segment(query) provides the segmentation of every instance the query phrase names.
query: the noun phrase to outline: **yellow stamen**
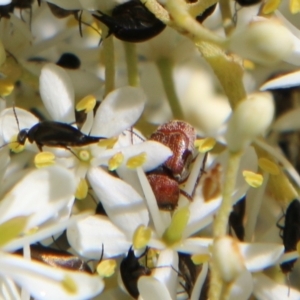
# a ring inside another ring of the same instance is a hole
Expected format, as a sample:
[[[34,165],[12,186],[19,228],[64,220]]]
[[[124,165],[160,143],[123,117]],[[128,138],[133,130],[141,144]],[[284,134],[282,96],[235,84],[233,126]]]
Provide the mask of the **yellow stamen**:
[[[100,147],[104,147],[108,149],[112,149],[117,141],[118,141],[118,138],[116,137],[112,137],[114,138],[104,139],[103,139],[98,142],[98,146]]]
[[[66,274],[64,278],[61,282],[62,286],[68,293],[73,294],[77,293],[78,288],[75,281],[73,280],[71,276],[67,275]]]
[[[79,111],[85,110],[85,113],[87,113],[93,110],[96,104],[96,99],[94,95],[88,95],[86,96],[78,102],[76,106],[76,110]]]
[[[140,225],[135,231],[133,237],[133,245],[135,249],[140,249],[146,247],[151,237],[151,229],[143,225]]]
[[[102,261],[98,264],[96,269],[98,274],[102,277],[108,277],[112,276],[115,272],[115,271],[117,264],[115,260],[111,259],[107,259],[107,260]]]
[[[25,145],[22,145],[18,143],[17,139],[17,135],[16,135],[12,137],[8,145],[9,149],[13,152],[15,153],[19,153],[23,151],[25,149]]]
[[[243,173],[244,178],[245,180],[251,187],[256,188],[260,187],[262,185],[263,181],[263,176],[261,174],[255,173],[251,171],[244,170]]]
[[[279,6],[281,2],[281,0],[267,0],[262,9],[262,13],[266,15],[266,14],[270,14],[274,12]]]
[[[40,227],[36,226],[31,228],[25,232],[23,233],[26,235],[31,235],[36,233],[37,231],[38,233],[39,228]]]
[[[34,163],[37,168],[42,168],[50,166],[55,164],[55,156],[53,153],[49,152],[41,152],[37,154],[34,159]]]
[[[246,60],[243,60],[243,65],[245,69],[249,70],[253,70],[255,69],[255,65],[252,61],[248,60],[244,59]]]
[[[147,158],[147,153],[145,152],[143,152],[135,156],[131,157],[127,160],[126,166],[130,169],[136,169],[136,168],[141,166],[146,162]]]
[[[201,139],[197,139],[194,144],[197,149],[198,147],[199,152],[204,153],[205,153],[213,149],[216,143],[216,140],[213,138],[209,137],[207,138]]]
[[[191,258],[193,262],[195,265],[199,265],[209,261],[210,259],[210,255],[208,254],[195,254],[191,256]]]
[[[264,171],[270,173],[272,175],[279,175],[280,173],[279,166],[270,160],[266,158],[262,157],[263,158],[259,158],[258,163],[259,167]]]
[[[76,199],[81,200],[86,198],[88,191],[88,185],[86,180],[87,179],[81,178],[76,190],[75,195]]]
[[[83,149],[85,150],[80,150],[78,154],[80,160],[84,162],[89,162],[91,158],[91,154],[89,150]]]
[[[10,79],[4,78],[6,79],[1,79],[0,82],[0,96],[4,97],[10,95],[11,93],[14,89],[14,84]]]
[[[300,0],[290,0],[290,10],[292,14],[296,14],[296,13],[300,12]]]
[[[167,245],[172,245],[180,241],[182,237],[183,232],[185,229],[189,219],[190,213],[190,212],[188,207],[184,207],[182,208],[177,210],[174,214],[172,218],[170,226],[167,228],[163,235],[163,239]]]
[[[11,219],[1,224],[0,225],[0,247],[6,244],[12,240],[20,235],[24,230],[26,226],[29,219],[29,217],[27,216],[20,216]]]
[[[109,159],[108,164],[108,168],[110,171],[114,171],[115,170],[122,164],[124,160],[124,156],[122,152],[119,152],[117,153]]]

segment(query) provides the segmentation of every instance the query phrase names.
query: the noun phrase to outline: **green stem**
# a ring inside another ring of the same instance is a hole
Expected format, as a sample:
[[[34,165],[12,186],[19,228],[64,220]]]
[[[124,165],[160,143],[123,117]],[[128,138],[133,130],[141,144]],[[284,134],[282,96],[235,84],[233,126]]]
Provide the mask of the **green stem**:
[[[104,57],[105,71],[105,95],[114,90],[115,86],[115,66],[114,53],[114,49],[113,36],[111,35],[103,40]]]
[[[134,43],[124,42],[123,43],[125,51],[127,70],[128,82],[130,86],[137,87],[141,86],[140,85],[140,80],[138,70],[138,64],[136,50],[136,46]]]
[[[184,115],[178,98],[175,89],[173,78],[173,64],[171,60],[167,58],[161,58],[156,62],[162,81],[167,97],[170,106],[173,114],[173,118],[178,119],[184,119]]]
[[[232,17],[230,5],[229,0],[220,0],[219,3],[221,14],[222,15],[223,25],[226,35],[229,36],[234,29],[234,24],[232,20],[233,19]]]
[[[232,196],[235,186],[236,179],[241,157],[242,152],[234,153],[229,152],[229,157],[228,164],[225,175],[225,182],[222,193],[223,199],[219,210],[215,218],[214,223],[213,233],[215,239],[219,237],[225,236],[227,233],[227,228],[229,216],[232,209]],[[217,295],[221,295],[224,285],[219,275],[218,271],[212,263],[211,274],[211,282],[214,283],[210,285],[209,295],[211,300],[216,300],[221,298]]]

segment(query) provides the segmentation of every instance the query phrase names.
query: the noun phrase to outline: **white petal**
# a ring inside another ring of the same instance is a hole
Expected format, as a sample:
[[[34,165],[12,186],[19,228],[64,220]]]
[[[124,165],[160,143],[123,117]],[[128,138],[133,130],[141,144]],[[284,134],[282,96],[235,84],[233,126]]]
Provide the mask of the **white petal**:
[[[1,0],[0,3],[1,6],[4,5],[10,4],[12,1],[13,0]]]
[[[247,270],[244,270],[232,284],[230,289],[230,293],[229,300],[248,300],[253,290],[253,284],[252,277],[251,273]]]
[[[69,242],[73,249],[82,256],[92,259],[99,260],[102,253],[102,245],[104,249],[104,258],[114,257],[123,254],[127,252],[131,244],[121,230],[116,227],[106,216],[94,215],[81,220],[71,225],[67,230],[67,237]]]
[[[210,254],[208,248],[212,245],[213,241],[211,238],[198,238],[193,237],[189,238],[183,239],[181,243],[177,246],[176,245],[176,249],[178,252],[182,252],[192,254]]]
[[[30,216],[30,219],[26,227],[28,229],[34,226],[37,226],[44,222],[55,214],[59,210],[65,206],[73,196],[75,189],[75,181],[72,173],[66,169],[56,166],[45,169],[35,170],[30,173],[15,185],[13,189],[5,195],[0,204],[0,219],[2,223],[14,217],[21,216]]]
[[[300,113],[300,109],[298,108],[296,108],[280,116],[275,122],[272,127],[272,129],[278,131],[282,132],[291,131],[296,131],[300,129],[300,119],[299,117]],[[299,75],[300,77],[300,72]]]
[[[142,167],[144,171],[149,171],[154,169],[165,162],[173,153],[169,148],[158,142],[152,141],[147,141],[142,143],[122,148],[115,148],[110,150],[106,150],[104,154],[100,153],[100,156],[92,161],[92,165],[107,165],[107,161],[114,155],[121,151],[124,156],[124,161],[121,166],[125,167],[128,159],[132,157],[140,154],[144,152],[147,154],[147,159]]]
[[[280,300],[284,299],[291,300],[299,300],[300,298],[300,292],[294,289],[289,287],[286,285],[282,285],[275,282],[265,275],[260,273],[256,273],[258,274],[253,274],[254,286],[254,290],[253,292],[255,296],[258,300]]]
[[[300,71],[296,71],[296,72],[289,73],[276,78],[270,80],[265,83],[261,86],[259,90],[262,91],[270,90],[275,89],[283,89],[287,88],[296,87],[300,85]]]
[[[34,298],[47,300],[45,299],[85,299],[90,298],[98,294],[103,290],[104,286],[103,280],[98,276],[93,275],[83,272],[68,271],[68,270],[50,267],[40,263],[24,259],[15,255],[1,253],[0,258],[0,274],[11,277],[15,282],[30,293]],[[76,285],[77,290],[74,294],[69,292],[63,287],[62,282],[66,277],[70,278]]]
[[[90,168],[88,172],[88,179],[95,192],[102,203],[106,212],[115,225],[122,229],[130,240],[134,232],[139,225],[143,225],[147,226],[149,221],[149,217],[145,202],[141,196],[129,185],[123,181],[109,174],[101,168]]]
[[[54,64],[49,63],[45,65],[42,69],[40,77],[40,94],[44,104],[47,109],[53,120],[66,123],[71,123],[75,121],[74,102],[74,91],[72,83],[66,71],[62,68]]]
[[[101,104],[96,114],[95,119],[91,133],[91,135],[96,136],[101,136],[110,137],[118,135],[123,131],[133,126],[138,119],[141,115],[143,111],[146,99],[146,97],[142,89],[138,88],[130,87],[123,87],[112,91],[114,92],[109,93]]]
[[[15,115],[12,108],[7,108],[9,109],[6,109],[1,112],[0,121],[1,126],[0,126],[2,133],[4,142],[6,143],[10,142],[11,138],[19,133],[19,130]],[[18,117],[19,127],[20,125],[20,130],[25,129],[29,129],[34,125],[40,122],[39,121],[33,114],[32,114],[25,110],[19,108],[15,108],[17,119]]]
[[[194,284],[194,288],[193,288],[190,300],[199,300],[200,298],[201,293],[205,280],[207,276],[208,270],[208,263],[204,263],[202,266],[202,267],[201,271],[197,277],[196,281]]]
[[[30,234],[20,238],[17,238],[11,241],[3,247],[3,250],[8,251],[10,252],[15,251],[21,248],[26,244],[32,244],[38,242],[47,238],[51,237],[51,244],[53,241],[52,237],[57,234],[61,233],[69,226],[74,223],[76,223],[82,219],[86,218],[86,217],[91,213],[87,212],[72,217],[65,221],[60,222],[56,222],[48,225],[48,224],[42,227],[36,232],[32,234]]]
[[[179,269],[178,268],[178,254],[170,249],[166,249],[161,252],[159,256],[158,263],[158,268],[155,268],[151,276],[142,276],[138,281],[138,287],[141,296],[143,300],[152,299],[175,299],[176,293],[177,278],[177,274],[171,267],[172,265],[175,270]]]
[[[277,263],[278,260],[284,251],[283,245],[276,244],[258,243],[247,244],[245,243],[239,243],[239,249],[245,260],[245,264],[247,269],[252,272],[256,272],[266,268]]]

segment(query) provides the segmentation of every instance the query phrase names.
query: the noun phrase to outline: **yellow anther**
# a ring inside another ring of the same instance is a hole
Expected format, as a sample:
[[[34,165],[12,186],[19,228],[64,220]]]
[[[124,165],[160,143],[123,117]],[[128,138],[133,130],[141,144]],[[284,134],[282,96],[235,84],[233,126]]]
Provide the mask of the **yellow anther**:
[[[104,139],[103,139],[98,142],[98,146],[100,147],[104,147],[108,149],[112,149],[117,141],[118,141],[118,138],[116,137],[112,137],[114,138]]]
[[[290,10],[292,14],[296,14],[296,13],[300,12],[300,0],[290,0],[289,5],[290,3]]]
[[[280,173],[280,171],[278,165],[270,160],[266,158],[259,158],[258,163],[259,167],[264,171],[270,173],[272,175],[279,175]]]
[[[12,152],[16,153],[20,153],[21,152],[25,149],[25,145],[22,145],[17,142],[17,141],[13,141],[9,143],[9,148]]]
[[[270,14],[274,12],[276,10],[277,10],[281,2],[281,0],[267,0],[264,5],[262,9],[262,13],[266,15],[266,14]]]
[[[62,286],[68,293],[73,294],[77,293],[78,288],[75,281],[73,280],[71,276],[67,275],[66,274],[64,278],[61,282]]]
[[[140,225],[135,231],[133,237],[133,245],[135,249],[140,249],[146,247],[151,237],[151,229],[143,225]]]
[[[147,158],[147,153],[145,152],[143,152],[138,155],[131,157],[127,160],[126,166],[130,169],[136,169],[136,168],[141,166],[146,162]]]
[[[14,89],[14,84],[11,80],[7,79],[0,79],[0,96],[7,96],[11,94],[11,93]]]
[[[88,95],[79,101],[76,106],[76,110],[79,111],[85,110],[85,113],[87,113],[93,110],[96,104],[96,99],[94,95]]]
[[[76,199],[80,200],[85,199],[88,193],[88,186],[87,181],[83,178],[81,178],[76,190],[75,195]]]
[[[122,164],[124,160],[124,156],[122,152],[119,152],[117,153],[109,159],[108,164],[108,168],[110,171],[114,171],[115,170]]]
[[[36,155],[34,159],[34,163],[37,168],[42,168],[50,166],[55,164],[55,156],[53,153],[49,152],[41,152],[37,154]]]
[[[108,277],[112,276],[115,272],[115,271],[117,264],[115,260],[111,259],[107,259],[107,260],[102,261],[98,264],[96,269],[98,274],[102,277]]]
[[[195,265],[199,265],[209,261],[210,259],[210,255],[208,254],[195,254],[191,256],[191,259]]]
[[[254,70],[255,68],[255,64],[251,61],[246,59],[244,60],[243,61],[243,65],[245,69],[250,70]]]
[[[261,174],[255,173],[251,171],[244,170],[243,173],[244,178],[245,180],[251,187],[256,188],[260,187],[262,185],[263,181],[263,176]]]
[[[30,217],[28,216],[20,216],[11,219],[1,224],[0,225],[0,247],[6,244],[17,237],[21,234],[22,234],[25,228]]]
[[[201,139],[197,139],[194,144],[197,149],[198,147],[199,152],[204,153],[205,153],[213,149],[216,143],[216,140],[213,138],[209,137],[207,138]]]
[[[80,160],[84,162],[89,162],[91,159],[91,154],[89,150],[83,149],[85,150],[80,150],[78,154]]]
[[[163,239],[167,245],[172,245],[180,241],[182,237],[183,232],[185,229],[188,222],[190,216],[190,212],[188,208],[189,207],[183,207],[175,212],[172,218],[170,226],[167,228],[163,235]]]

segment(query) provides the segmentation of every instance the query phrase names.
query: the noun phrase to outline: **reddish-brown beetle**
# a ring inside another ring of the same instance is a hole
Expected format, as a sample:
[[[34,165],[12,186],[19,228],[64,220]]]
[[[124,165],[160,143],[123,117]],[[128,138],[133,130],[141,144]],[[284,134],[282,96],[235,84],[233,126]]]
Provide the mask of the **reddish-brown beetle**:
[[[151,135],[150,139],[157,141],[169,147],[173,151],[173,155],[159,168],[147,174],[147,177],[150,184],[155,195],[158,205],[160,209],[170,211],[174,210],[177,206],[180,194],[184,194],[191,201],[191,196],[181,190],[179,184],[186,180],[189,174],[189,166],[193,159],[194,143],[196,139],[196,131],[191,125],[183,121],[174,120],[162,125]]]

